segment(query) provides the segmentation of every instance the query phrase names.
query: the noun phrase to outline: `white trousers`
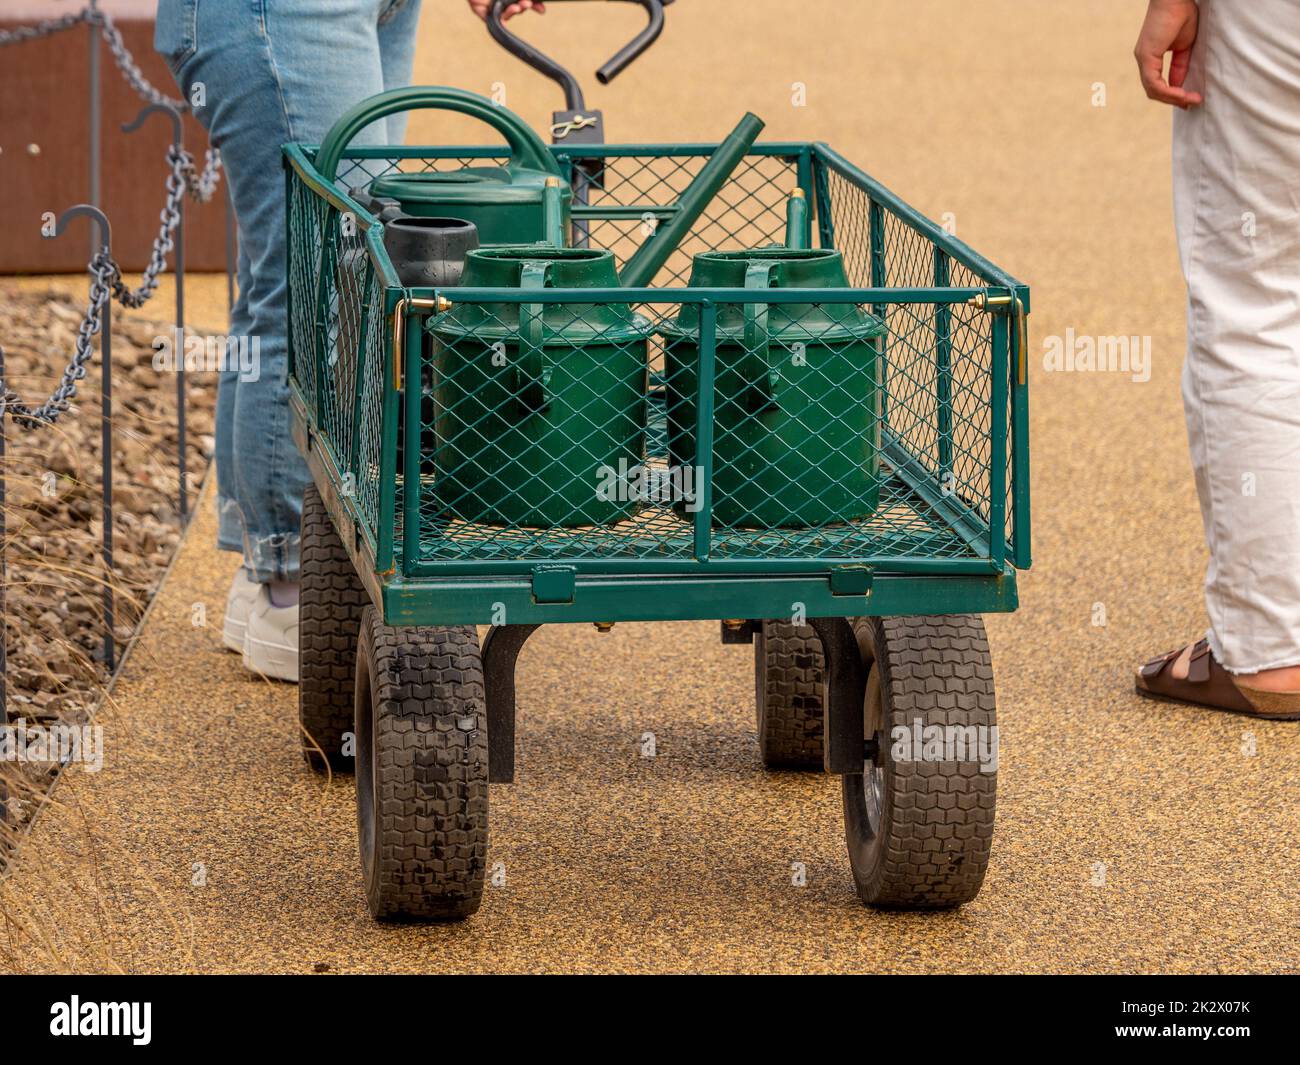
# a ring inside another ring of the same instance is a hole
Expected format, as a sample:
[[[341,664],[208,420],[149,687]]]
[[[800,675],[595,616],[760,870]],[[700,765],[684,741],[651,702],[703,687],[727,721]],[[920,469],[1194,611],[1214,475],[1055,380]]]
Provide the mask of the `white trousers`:
[[[1202,107],[1174,115],[1174,203],[1180,255],[1188,289],[1187,350],[1182,382],[1187,428],[1210,560],[1205,582],[1211,650],[1228,671],[1240,673],[1300,664],[1300,3],[1295,0],[1200,0],[1201,21],[1187,86],[1204,94]]]

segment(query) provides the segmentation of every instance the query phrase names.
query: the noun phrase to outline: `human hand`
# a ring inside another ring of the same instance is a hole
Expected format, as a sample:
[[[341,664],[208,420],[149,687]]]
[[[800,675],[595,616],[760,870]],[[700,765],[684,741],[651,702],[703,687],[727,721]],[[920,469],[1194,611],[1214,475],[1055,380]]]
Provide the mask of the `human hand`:
[[[1189,66],[1192,47],[1197,35],[1199,9],[1196,0],[1151,0],[1134,53],[1138,64],[1141,82],[1149,98],[1185,109],[1202,104],[1202,95],[1182,88]],[[1173,52],[1167,81],[1163,70],[1165,54]]]
[[[518,14],[531,10],[539,14],[545,14],[545,5],[543,0],[515,0],[502,11],[502,21],[507,20]],[[477,16],[486,21],[492,4],[492,0],[468,0],[470,7]]]

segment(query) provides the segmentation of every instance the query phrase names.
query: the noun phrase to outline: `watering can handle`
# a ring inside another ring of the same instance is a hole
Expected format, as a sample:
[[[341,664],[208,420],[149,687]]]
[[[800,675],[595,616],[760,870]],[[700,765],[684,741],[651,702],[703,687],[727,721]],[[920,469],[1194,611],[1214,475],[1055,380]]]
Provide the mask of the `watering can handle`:
[[[542,304],[523,303],[519,305],[520,365],[516,387],[517,400],[531,413],[543,411],[550,405],[550,370],[545,366],[543,334],[544,308]],[[541,291],[545,286],[550,263],[546,261],[527,261],[522,264],[520,280],[521,289]],[[536,394],[535,390],[540,390],[540,401],[530,402],[530,396]]]
[[[769,305],[765,302],[744,304],[744,344],[747,353],[757,358],[762,369],[757,391],[763,396],[765,406],[774,404],[778,374],[771,362],[771,342],[768,327]],[[770,289],[777,262],[755,260],[748,263],[745,276],[745,289]]]
[[[517,115],[483,96],[455,88],[435,86],[413,86],[391,90],[369,97],[353,107],[337,120],[320,144],[315,161],[316,170],[329,182],[336,178],[339,163],[345,150],[355,136],[372,123],[395,113],[420,109],[449,110],[479,119],[502,133],[509,145],[513,163],[562,177],[559,166],[542,139]]]

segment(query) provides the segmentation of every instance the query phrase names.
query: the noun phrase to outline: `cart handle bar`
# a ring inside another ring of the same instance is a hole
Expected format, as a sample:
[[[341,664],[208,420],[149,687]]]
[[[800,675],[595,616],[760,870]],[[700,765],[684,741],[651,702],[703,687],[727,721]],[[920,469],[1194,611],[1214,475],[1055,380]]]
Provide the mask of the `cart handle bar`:
[[[575,77],[564,67],[507,29],[500,15],[512,0],[494,0],[486,21],[489,32],[505,49],[560,85],[565,93],[566,108],[571,111],[585,110],[585,105],[582,90]],[[640,4],[649,16],[648,26],[596,71],[596,79],[606,85],[652,45],[662,32],[664,21],[663,7],[674,0],[621,0]],[[575,0],[548,0],[548,2],[575,2]]]

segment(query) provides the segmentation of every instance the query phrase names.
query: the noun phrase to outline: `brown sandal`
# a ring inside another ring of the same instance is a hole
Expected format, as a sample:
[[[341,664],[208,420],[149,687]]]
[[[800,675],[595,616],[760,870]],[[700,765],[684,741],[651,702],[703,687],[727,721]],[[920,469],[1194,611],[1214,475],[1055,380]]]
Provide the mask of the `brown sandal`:
[[[1179,679],[1173,676],[1173,665],[1190,649],[1181,647],[1141,666],[1136,679],[1136,692],[1144,697],[1200,705],[1214,709],[1274,720],[1300,720],[1300,692],[1276,692],[1257,689],[1240,684],[1217,662],[1206,640],[1202,639],[1191,646],[1186,679]]]

